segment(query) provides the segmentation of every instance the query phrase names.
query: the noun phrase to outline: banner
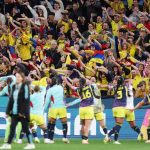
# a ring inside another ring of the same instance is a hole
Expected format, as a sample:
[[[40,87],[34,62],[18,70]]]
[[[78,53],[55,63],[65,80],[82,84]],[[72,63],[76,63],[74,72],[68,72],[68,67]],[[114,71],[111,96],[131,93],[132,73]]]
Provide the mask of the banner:
[[[78,107],[79,109],[78,104],[76,105],[71,107],[67,109],[68,114],[68,133],[69,137],[74,138],[79,138],[80,136],[80,121]],[[109,99],[111,98],[107,99],[104,99],[103,102],[105,106],[105,112],[104,110],[105,115],[105,119],[108,130],[112,130],[111,129],[115,124],[114,119],[112,115],[112,109],[113,99]],[[8,98],[6,97],[0,97],[0,137],[4,137],[5,130],[6,126],[6,123],[5,112],[8,100]],[[137,137],[137,133],[136,133],[131,129],[129,124],[125,121],[121,129],[120,134],[120,138],[125,139],[136,139]],[[93,120],[90,131],[90,138],[103,138],[104,136],[104,134],[101,128],[99,128],[99,123],[94,120]],[[136,110],[135,114],[136,118],[136,122],[137,126],[141,127],[145,115],[146,109],[147,108],[143,108],[143,109]],[[58,120],[56,124],[55,133],[55,137],[62,137],[62,126],[59,120]],[[67,103],[73,101],[73,99],[66,99],[66,101]],[[42,130],[38,129],[38,136],[41,136],[41,131]],[[135,99],[135,103],[137,103],[142,99]]]

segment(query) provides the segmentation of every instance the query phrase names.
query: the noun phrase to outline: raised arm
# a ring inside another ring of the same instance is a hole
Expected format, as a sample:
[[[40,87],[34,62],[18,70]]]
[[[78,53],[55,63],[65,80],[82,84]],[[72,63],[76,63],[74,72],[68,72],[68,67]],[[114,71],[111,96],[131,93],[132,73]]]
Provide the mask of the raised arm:
[[[65,105],[68,107],[72,106],[81,102],[81,100],[79,99],[75,99],[74,101],[67,104]]]
[[[39,77],[41,77],[41,74],[38,68],[30,61],[29,63],[37,72]]]
[[[25,2],[27,3],[24,3],[28,8],[32,14],[35,19],[36,17],[37,19],[38,15],[34,9],[29,5],[29,2]]]
[[[74,86],[67,80],[68,79],[64,77],[62,78],[64,81],[71,89],[76,90],[78,88]]]
[[[134,109],[135,110],[140,108],[144,105],[144,101],[143,100],[137,104]]]
[[[129,22],[132,22],[133,25],[136,26],[136,23],[132,21],[132,20],[125,15],[122,16]]]
[[[11,84],[15,84],[16,82],[16,77],[13,75],[8,76],[0,77],[0,81],[5,81],[9,78],[13,78],[11,79],[13,80]]]
[[[45,106],[44,107],[44,111],[47,112],[49,106],[50,106],[51,101],[50,97],[51,99],[51,90],[50,88],[47,92],[46,97]]]
[[[47,5],[47,6],[51,12],[55,13],[55,11],[52,6],[50,2],[47,0],[45,0],[45,1]]]
[[[78,70],[76,69],[72,69],[75,71],[79,74],[80,77],[85,78],[83,74]]]
[[[57,2],[60,4],[60,8],[63,12],[64,10],[64,6],[62,1],[60,0],[56,0],[56,2]]]
[[[108,13],[107,9],[103,7],[102,9],[106,12],[107,17],[110,22],[112,21],[112,20]]]
[[[9,94],[8,89],[8,85],[4,87],[0,92],[0,96],[3,96],[7,94],[8,95]]]

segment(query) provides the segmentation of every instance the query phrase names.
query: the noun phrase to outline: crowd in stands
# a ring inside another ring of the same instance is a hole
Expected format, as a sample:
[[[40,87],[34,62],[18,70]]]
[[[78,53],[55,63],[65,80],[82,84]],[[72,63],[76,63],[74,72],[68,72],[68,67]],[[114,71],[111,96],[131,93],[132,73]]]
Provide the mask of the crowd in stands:
[[[47,86],[49,79],[55,74],[61,78],[64,75],[69,76],[71,83],[76,86],[76,84],[81,76],[83,76],[90,80],[103,85],[112,84],[118,76],[122,76],[126,79],[131,79],[133,82],[134,93],[136,98],[142,98],[150,92],[150,0],[61,0],[47,0],[43,1],[37,0],[8,0],[4,1],[0,1],[0,67],[0,77],[13,74],[19,69],[25,73],[26,78],[36,85],[42,85]],[[66,97],[78,97],[77,93],[64,84]],[[101,94],[103,98],[108,97],[113,95],[113,91],[110,91],[106,88],[101,88]],[[0,90],[8,83],[0,83]]]

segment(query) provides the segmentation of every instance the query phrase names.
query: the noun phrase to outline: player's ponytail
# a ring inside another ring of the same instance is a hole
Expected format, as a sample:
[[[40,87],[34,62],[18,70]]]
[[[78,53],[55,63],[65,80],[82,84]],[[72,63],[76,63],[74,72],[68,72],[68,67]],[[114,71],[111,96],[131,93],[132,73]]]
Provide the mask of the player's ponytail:
[[[79,87],[80,85],[79,90],[79,94],[82,99],[82,90],[84,86],[86,83],[86,79],[84,78],[80,78],[79,83]]]
[[[120,76],[117,81],[117,85],[115,90],[115,94],[117,94],[117,92],[120,86],[123,86],[124,82],[124,78],[121,76]]]
[[[55,85],[56,85],[60,84],[58,82],[58,78],[57,77],[53,77],[51,80],[51,87]]]
[[[12,82],[13,81],[11,77],[9,77],[6,82],[7,82],[8,88],[8,93],[9,97],[11,93],[11,89],[10,85]]]

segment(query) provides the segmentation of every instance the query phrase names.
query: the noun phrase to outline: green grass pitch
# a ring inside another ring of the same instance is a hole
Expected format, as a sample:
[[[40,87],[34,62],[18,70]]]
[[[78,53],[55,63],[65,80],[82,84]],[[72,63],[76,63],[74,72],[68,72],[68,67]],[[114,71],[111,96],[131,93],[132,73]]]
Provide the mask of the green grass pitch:
[[[90,139],[89,142],[91,144],[86,145],[82,145],[80,139],[70,139],[70,144],[64,144],[60,139],[56,139],[54,144],[43,144],[42,142],[38,144],[34,144],[36,145],[36,150],[150,150],[150,144],[145,144],[144,142],[140,142],[135,140],[120,140],[121,144],[122,145],[114,145],[111,141],[111,143],[104,144],[102,140],[94,139]],[[12,149],[15,150],[19,150],[23,149],[26,144],[25,142],[22,144],[12,144]],[[0,140],[0,144],[1,143],[4,141]]]

